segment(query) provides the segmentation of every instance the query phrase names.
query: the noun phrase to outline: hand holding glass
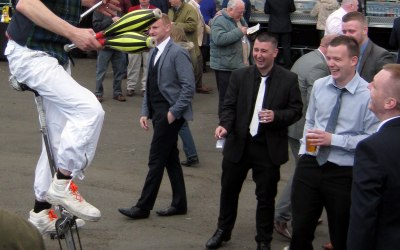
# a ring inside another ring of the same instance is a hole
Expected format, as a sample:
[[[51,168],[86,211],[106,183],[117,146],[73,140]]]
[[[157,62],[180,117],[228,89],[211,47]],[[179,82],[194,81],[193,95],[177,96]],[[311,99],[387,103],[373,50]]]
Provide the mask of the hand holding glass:
[[[259,118],[259,122],[262,123],[268,123],[271,117],[271,112],[273,111],[266,109],[261,109],[258,113]]]
[[[317,146],[316,145],[312,145],[311,139],[315,139],[316,134],[315,133],[307,132],[306,137],[306,150],[308,153],[315,154],[317,150]]]

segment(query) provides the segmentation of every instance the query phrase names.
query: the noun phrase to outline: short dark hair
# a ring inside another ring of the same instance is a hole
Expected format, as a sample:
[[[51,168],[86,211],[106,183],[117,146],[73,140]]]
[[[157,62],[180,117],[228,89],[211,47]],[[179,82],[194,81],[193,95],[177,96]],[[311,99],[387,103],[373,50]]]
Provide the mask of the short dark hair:
[[[355,11],[353,12],[349,12],[345,14],[342,18],[342,22],[345,23],[351,21],[357,21],[364,25],[364,26],[369,24],[366,18],[362,13]]]
[[[277,38],[274,36],[266,32],[262,32],[258,34],[257,35],[255,39],[259,41],[260,42],[268,42],[272,43],[272,45],[276,48],[277,48],[278,44]]]
[[[329,46],[334,47],[336,47],[342,45],[346,46],[350,56],[352,57],[354,56],[359,57],[360,52],[359,50],[359,46],[356,40],[352,37],[347,36],[343,35],[340,35],[332,40],[329,44]]]

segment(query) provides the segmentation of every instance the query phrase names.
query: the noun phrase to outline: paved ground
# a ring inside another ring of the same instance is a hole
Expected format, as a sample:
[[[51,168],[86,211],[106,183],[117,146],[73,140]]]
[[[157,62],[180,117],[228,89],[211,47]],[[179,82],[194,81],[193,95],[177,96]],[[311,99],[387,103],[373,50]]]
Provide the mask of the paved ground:
[[[147,159],[152,132],[146,132],[141,129],[138,122],[142,97],[135,96],[122,103],[112,100],[111,73],[105,81],[105,100],[102,106],[107,113],[95,160],[88,171],[84,182],[79,182],[80,190],[84,197],[102,211],[102,219],[96,223],[89,223],[80,231],[84,249],[114,249],[119,250],[132,249],[136,250],[147,249],[204,249],[204,244],[215,230],[219,206],[221,153],[215,149],[214,130],[217,124],[217,96],[214,75],[210,70],[204,77],[204,83],[216,90],[210,95],[196,95],[193,103],[195,114],[195,121],[189,124],[195,139],[201,163],[196,168],[184,168],[188,200],[188,215],[160,218],[153,211],[148,219],[135,221],[129,220],[118,213],[116,208],[132,206],[139,197],[147,171]],[[2,201],[0,207],[26,217],[34,202],[32,188],[34,168],[40,151],[41,134],[38,128],[37,114],[31,93],[22,93],[11,90],[7,81],[9,73],[6,61],[0,61],[0,68],[0,171],[0,196]],[[221,249],[255,249],[255,205],[254,185],[249,174],[241,192],[239,212],[236,225],[230,242]],[[80,83],[93,91],[95,84],[95,59],[77,59],[73,74]],[[171,197],[170,185],[167,176],[163,181],[154,209],[164,208],[169,205]],[[315,247],[317,249],[328,240],[326,219],[323,224],[317,228]],[[279,190],[285,185],[291,171],[292,166],[290,162],[281,167],[281,180]],[[281,249],[289,242],[275,233],[271,249]],[[48,249],[58,249],[58,243],[46,238],[45,242]],[[123,89],[127,88],[124,81]]]

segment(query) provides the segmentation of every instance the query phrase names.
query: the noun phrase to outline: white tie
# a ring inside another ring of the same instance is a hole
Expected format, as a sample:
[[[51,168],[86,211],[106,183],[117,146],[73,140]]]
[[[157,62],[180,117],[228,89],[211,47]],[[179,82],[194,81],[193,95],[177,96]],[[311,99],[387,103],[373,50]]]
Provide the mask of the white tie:
[[[250,125],[250,133],[253,137],[257,134],[258,130],[259,122],[259,116],[258,114],[261,110],[265,92],[266,82],[267,77],[261,77],[261,80],[259,88],[255,105],[253,113],[253,116]]]

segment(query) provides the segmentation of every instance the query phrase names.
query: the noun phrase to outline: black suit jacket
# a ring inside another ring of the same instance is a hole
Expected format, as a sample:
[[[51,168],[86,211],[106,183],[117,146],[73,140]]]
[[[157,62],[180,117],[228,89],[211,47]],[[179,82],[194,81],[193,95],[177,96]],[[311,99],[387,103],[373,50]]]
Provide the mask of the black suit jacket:
[[[279,166],[288,160],[288,140],[287,138],[288,126],[294,123],[302,117],[302,102],[297,80],[297,75],[275,64],[271,71],[268,81],[268,88],[266,104],[266,108],[274,111],[274,121],[265,125],[266,138],[268,149],[268,153],[273,163]],[[255,65],[232,71],[221,114],[220,125],[226,129],[228,133],[223,153],[225,158],[233,162],[238,162],[242,157],[249,134],[249,128],[253,113],[255,101],[254,99],[254,88],[259,88],[256,84],[260,82],[261,77]]]
[[[398,49],[398,52],[397,63],[400,63],[400,25],[400,17],[399,17],[395,19],[393,25],[393,29],[392,29],[389,41],[389,45],[393,47],[394,48]]]
[[[295,12],[296,8],[294,4],[294,0],[266,0],[264,8],[264,12],[269,15],[268,27],[268,31],[274,33],[287,33],[292,32],[292,25],[290,17],[290,13]]]
[[[350,222],[348,236],[348,250],[398,250],[400,246],[400,161],[399,157],[400,151],[400,118],[396,118],[385,123],[378,132],[374,134],[362,141],[357,145],[355,156],[355,162],[353,172],[352,199]]]

